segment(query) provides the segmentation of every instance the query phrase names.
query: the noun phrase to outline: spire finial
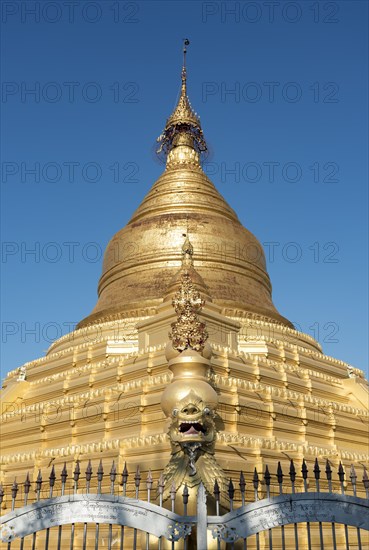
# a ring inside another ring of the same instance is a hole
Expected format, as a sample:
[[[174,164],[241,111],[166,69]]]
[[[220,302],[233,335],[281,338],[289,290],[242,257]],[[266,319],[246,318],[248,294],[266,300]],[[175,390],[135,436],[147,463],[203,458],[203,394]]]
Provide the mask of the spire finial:
[[[183,39],[183,57],[182,76],[181,74],[182,82],[182,92],[187,93],[187,89],[186,85],[187,81],[186,62],[187,47],[190,43],[190,41],[186,38],[187,39]]]
[[[184,39],[183,40],[183,68],[186,68],[186,59],[187,47],[190,43],[190,41],[186,38]]]
[[[157,140],[160,144],[157,153],[159,154],[164,153],[166,155],[177,145],[185,143],[195,150],[200,154],[204,154],[208,151],[201,127],[199,118],[192,108],[187,93],[187,75],[186,62],[187,46],[191,43],[186,37],[183,41],[183,62],[181,76],[181,93],[177,104],[173,112],[167,121],[163,132]]]

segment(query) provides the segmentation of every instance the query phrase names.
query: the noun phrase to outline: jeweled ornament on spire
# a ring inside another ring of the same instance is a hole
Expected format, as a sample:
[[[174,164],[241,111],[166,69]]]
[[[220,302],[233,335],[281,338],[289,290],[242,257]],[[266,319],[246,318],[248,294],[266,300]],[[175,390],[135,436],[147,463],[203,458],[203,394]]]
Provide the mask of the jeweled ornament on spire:
[[[190,43],[188,39],[184,39],[183,46],[183,64],[181,78],[182,82],[180,96],[177,104],[172,114],[167,120],[166,125],[162,134],[157,139],[159,146],[157,153],[166,156],[177,145],[188,145],[192,147],[199,153],[203,155],[207,153],[207,147],[198,115],[193,109],[190,103],[187,93],[187,78],[186,61],[187,47]]]

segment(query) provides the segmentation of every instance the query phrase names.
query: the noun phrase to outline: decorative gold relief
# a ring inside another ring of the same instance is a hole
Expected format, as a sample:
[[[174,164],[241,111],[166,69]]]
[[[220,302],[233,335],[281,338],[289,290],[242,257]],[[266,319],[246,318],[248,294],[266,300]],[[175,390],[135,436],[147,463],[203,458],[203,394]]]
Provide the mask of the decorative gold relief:
[[[199,292],[195,290],[188,272],[184,271],[181,277],[181,288],[176,294],[172,302],[177,314],[177,321],[171,324],[171,329],[169,336],[172,342],[173,348],[179,351],[183,351],[188,348],[201,352],[204,348],[205,343],[208,337],[208,333],[204,323],[200,321],[197,314],[202,308],[205,302],[201,297]]]
[[[177,321],[171,324],[171,330],[169,333],[173,348],[181,352],[189,348],[199,352],[203,351],[208,335],[205,324],[199,320],[198,315],[205,303],[200,294],[195,288],[191,279],[190,270],[194,272],[193,263],[193,247],[187,235],[182,250],[182,265],[180,283],[180,287],[172,301],[173,306],[177,314]]]
[[[191,273],[196,274],[193,264],[193,247],[187,235],[182,250],[182,262],[180,287],[172,301],[173,306],[177,314],[177,321],[172,323],[169,335],[171,342],[167,345],[166,356],[169,361],[169,368],[173,373],[173,380],[163,393],[161,403],[165,415],[172,418],[168,433],[172,446],[172,455],[164,473],[166,484],[174,483],[177,487],[185,482],[189,486],[197,485],[202,481],[211,492],[216,478],[221,486],[225,482],[224,474],[214,458],[214,444],[216,437],[215,417],[218,398],[214,389],[209,383],[208,371],[210,366],[211,348],[207,343],[208,335],[205,324],[199,320],[198,315],[205,303],[201,295],[192,284]]]

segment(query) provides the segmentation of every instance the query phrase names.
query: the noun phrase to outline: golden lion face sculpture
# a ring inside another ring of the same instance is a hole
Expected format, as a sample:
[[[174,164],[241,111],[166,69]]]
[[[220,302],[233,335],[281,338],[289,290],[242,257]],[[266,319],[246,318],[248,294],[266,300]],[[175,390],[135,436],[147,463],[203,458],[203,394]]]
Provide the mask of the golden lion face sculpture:
[[[212,397],[211,391],[202,392],[204,382],[197,380],[198,390],[190,389],[186,395],[175,402],[170,414],[171,422],[168,432],[172,447],[171,458],[164,471],[165,482],[179,487],[185,483],[190,487],[197,486],[201,481],[210,493],[213,489],[214,481],[216,478],[219,484],[225,487],[225,476],[214,457],[214,451],[216,435],[216,402],[212,399],[206,399],[206,395]],[[164,496],[168,497],[169,493]]]
[[[180,400],[172,411],[172,422],[170,426],[168,434],[173,445],[187,446],[190,443],[198,443],[200,447],[208,447],[214,442],[215,436],[215,427],[214,418],[215,412],[211,405],[204,402],[192,389],[184,398]]]

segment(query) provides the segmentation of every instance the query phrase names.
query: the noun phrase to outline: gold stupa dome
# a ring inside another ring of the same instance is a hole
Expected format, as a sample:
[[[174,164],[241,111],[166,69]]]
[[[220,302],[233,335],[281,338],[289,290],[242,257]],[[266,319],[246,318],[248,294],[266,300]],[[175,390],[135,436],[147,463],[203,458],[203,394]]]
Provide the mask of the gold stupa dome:
[[[184,60],[180,98],[172,114],[168,119],[163,133],[159,138],[159,153],[166,155],[166,169],[153,186],[126,226],[114,236],[108,245],[104,257],[103,270],[98,287],[98,301],[92,313],[80,323],[78,327],[119,318],[151,315],[162,302],[181,264],[181,250],[184,234],[189,231],[192,243],[196,251],[196,269],[206,286],[212,301],[224,308],[227,315],[256,316],[291,326],[290,322],[279,314],[272,302],[270,281],[266,268],[265,256],[261,244],[252,233],[243,227],[234,211],[216,189],[201,167],[201,157],[206,151],[206,144],[198,116],[194,112],[188,99],[186,68]]]

